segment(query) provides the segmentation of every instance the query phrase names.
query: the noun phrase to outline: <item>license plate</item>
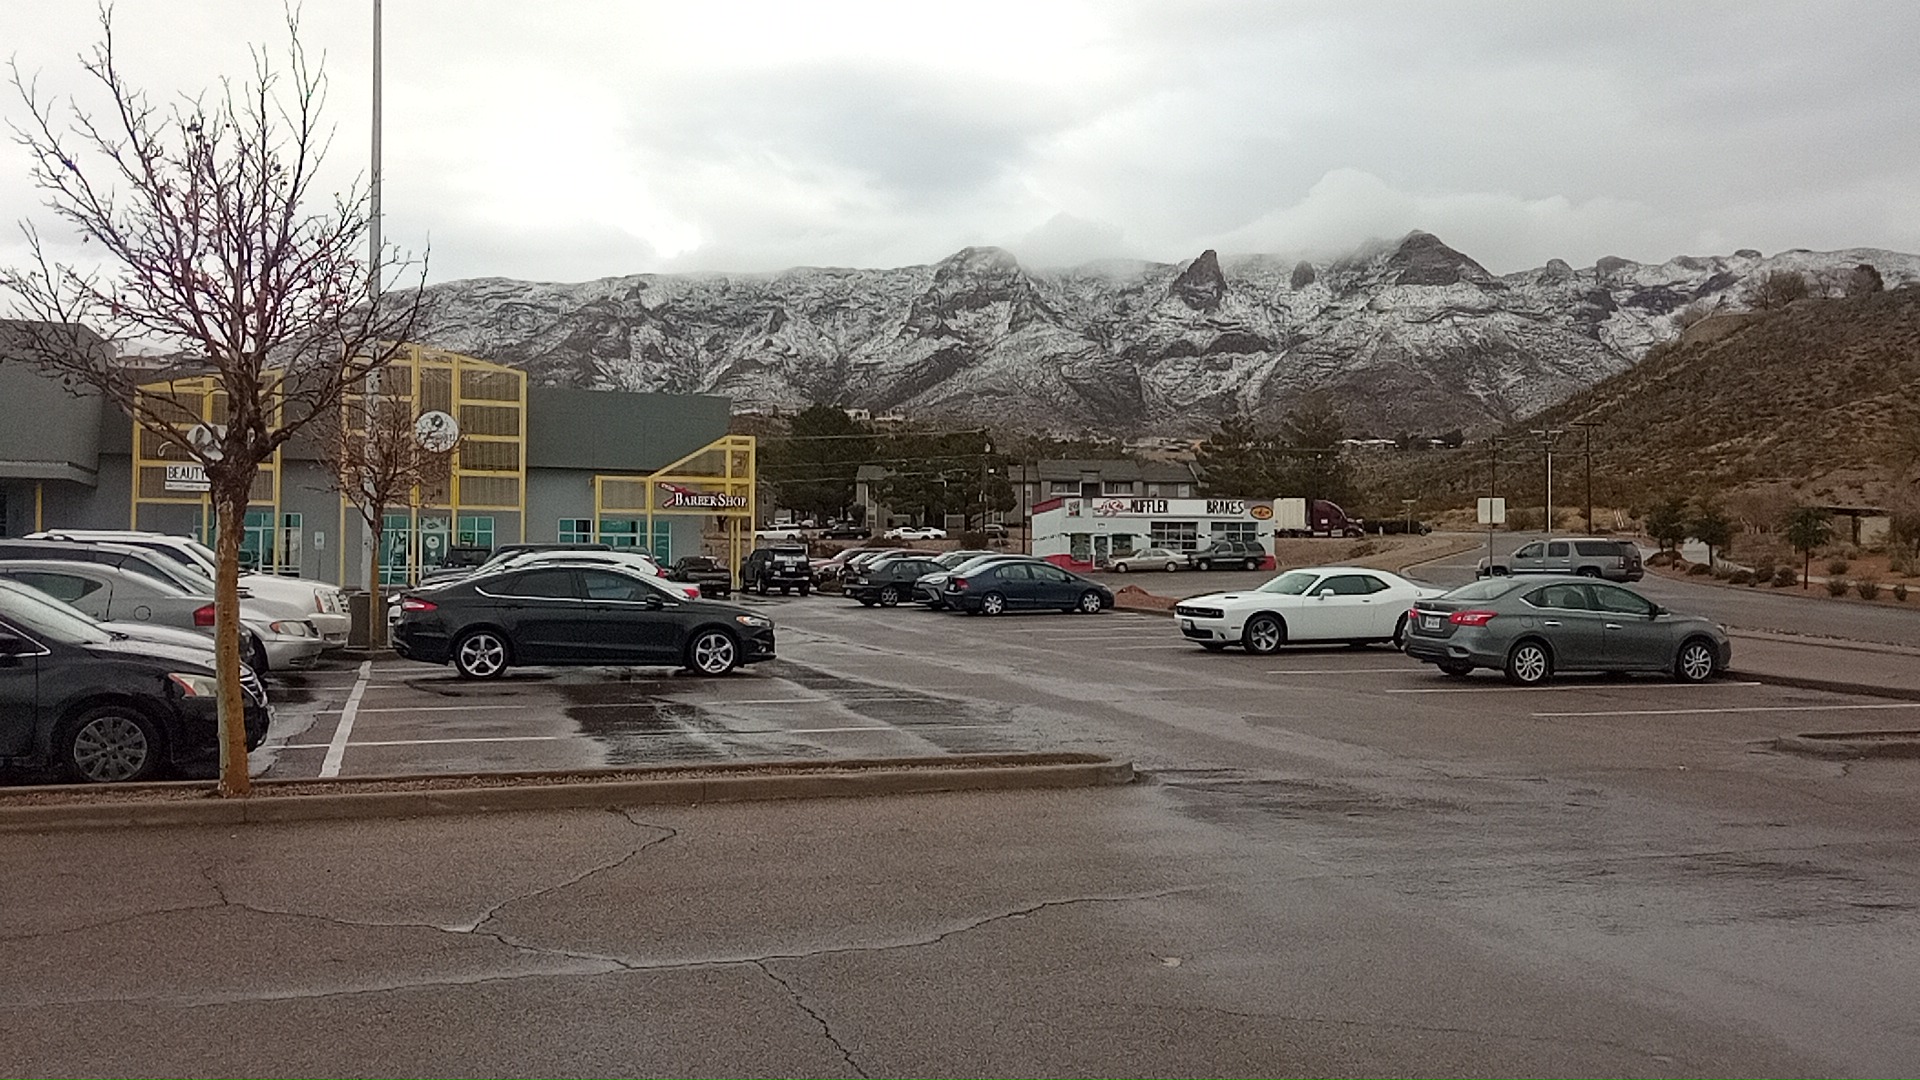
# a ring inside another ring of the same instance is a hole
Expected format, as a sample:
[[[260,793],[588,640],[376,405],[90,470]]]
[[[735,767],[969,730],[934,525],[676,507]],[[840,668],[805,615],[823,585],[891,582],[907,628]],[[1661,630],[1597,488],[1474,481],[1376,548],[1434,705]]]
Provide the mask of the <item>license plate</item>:
[[[1190,619],[1183,619],[1181,622],[1181,629],[1184,631],[1190,631],[1194,629],[1194,622]]]
[[[1422,628],[1426,630],[1438,630],[1441,625],[1441,620],[1439,616],[1433,615],[1423,615],[1421,622]]]

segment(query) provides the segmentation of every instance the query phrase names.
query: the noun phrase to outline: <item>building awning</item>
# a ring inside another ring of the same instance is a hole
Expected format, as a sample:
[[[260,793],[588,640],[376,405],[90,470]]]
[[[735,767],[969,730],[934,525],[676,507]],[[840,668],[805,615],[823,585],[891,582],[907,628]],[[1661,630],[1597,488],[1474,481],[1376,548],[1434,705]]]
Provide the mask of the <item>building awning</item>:
[[[90,487],[97,486],[98,472],[63,462],[21,461],[0,461],[0,478],[39,481],[62,481],[75,483]]]

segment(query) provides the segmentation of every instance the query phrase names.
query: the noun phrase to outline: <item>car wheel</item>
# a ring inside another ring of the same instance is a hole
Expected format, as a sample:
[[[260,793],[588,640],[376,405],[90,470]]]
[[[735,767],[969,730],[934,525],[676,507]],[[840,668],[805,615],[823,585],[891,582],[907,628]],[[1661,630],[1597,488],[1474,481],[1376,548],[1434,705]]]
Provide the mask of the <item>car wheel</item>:
[[[1103,605],[1099,594],[1092,590],[1082,592],[1076,608],[1083,614],[1098,614],[1102,609]]]
[[[269,657],[263,643],[255,638],[248,661],[249,666],[259,675],[264,676],[269,672]]]
[[[1001,615],[1006,609],[1006,600],[1003,594],[996,592],[989,592],[982,597],[980,609],[981,613],[988,615]]]
[[[1116,573],[1125,573],[1129,572],[1129,567],[1127,563],[1123,562],[1115,562],[1112,568]]]
[[[1266,614],[1256,616],[1248,622],[1243,630],[1243,643],[1249,653],[1264,655],[1274,653],[1284,644],[1286,635],[1284,626],[1278,617]]]
[[[770,590],[769,586],[765,580],[761,579],[756,584],[758,595],[765,596],[769,595]]]
[[[1552,657],[1545,644],[1537,640],[1529,639],[1519,643],[1509,653],[1504,671],[1509,682],[1522,686],[1542,685],[1552,677]]]
[[[732,635],[723,630],[709,629],[698,634],[688,643],[686,662],[689,669],[704,675],[714,676],[725,675],[738,665],[740,648]]]
[[[1215,641],[1206,641],[1199,643],[1202,648],[1209,652],[1219,652],[1225,649],[1226,643]]]
[[[453,664],[457,673],[465,679],[490,679],[498,676],[508,667],[508,647],[504,638],[493,631],[483,630],[469,633],[460,638],[454,649]]]
[[[1709,680],[1715,673],[1715,659],[1714,650],[1706,640],[1692,637],[1683,643],[1677,655],[1673,670],[1674,676],[1682,682],[1699,683]]]
[[[1597,579],[1601,576],[1600,572],[1597,568],[1591,567],[1585,567],[1578,570],[1578,575],[1584,577]]]
[[[876,601],[872,598],[866,597],[860,597],[856,600],[864,607],[874,607]]]
[[[158,730],[148,718],[129,706],[108,704],[80,714],[65,731],[59,750],[62,769],[74,780],[87,783],[133,782],[149,778],[159,771],[162,760],[162,748]]]
[[[882,606],[891,607],[896,606],[900,599],[898,589],[893,586],[886,586],[880,591],[878,601]]]
[[[1404,649],[1408,620],[1408,616],[1404,613],[1399,616],[1391,642],[1396,649]]]
[[[1170,561],[1165,565],[1164,570],[1169,573],[1177,571],[1177,562]]]
[[[1249,571],[1257,570],[1259,566],[1259,561],[1254,559],[1248,559],[1245,564],[1245,569]]]
[[[1211,570],[1211,563],[1207,561],[1201,561],[1196,564],[1196,568],[1201,571],[1207,571]]]
[[[811,586],[810,583],[803,583],[798,586],[799,596],[806,597],[810,595]]]
[[[1443,662],[1438,665],[1440,671],[1445,675],[1452,677],[1463,677],[1471,674],[1474,665],[1468,663],[1452,662]]]

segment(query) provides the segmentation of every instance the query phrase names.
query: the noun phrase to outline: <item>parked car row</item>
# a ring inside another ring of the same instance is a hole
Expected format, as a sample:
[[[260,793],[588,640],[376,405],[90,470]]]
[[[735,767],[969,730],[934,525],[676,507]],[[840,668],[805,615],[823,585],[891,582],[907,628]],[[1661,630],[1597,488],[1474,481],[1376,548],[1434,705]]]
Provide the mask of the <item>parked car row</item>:
[[[1256,541],[1215,538],[1206,545],[1190,550],[1155,547],[1125,553],[1111,559],[1107,566],[1115,572],[1200,570],[1231,569],[1257,570],[1264,566],[1270,557],[1266,549]]]
[[[57,770],[68,780],[97,783],[147,780],[170,773],[209,775],[218,762],[217,681],[212,643],[201,634],[142,623],[105,623],[25,585],[0,580],[0,760],[16,767]],[[264,740],[271,717],[265,687],[251,670],[242,668],[242,695],[247,748],[252,749]]]
[[[1727,670],[1731,660],[1731,641],[1724,628],[1702,617],[1676,614],[1623,586],[1599,580],[1595,574],[1497,575],[1449,591],[1420,585],[1394,574],[1367,568],[1335,566],[1288,570],[1256,588],[1184,598],[1174,609],[1179,634],[1210,652],[1236,646],[1255,654],[1270,654],[1287,645],[1307,643],[1396,644],[1412,659],[1435,665],[1443,674],[1459,677],[1481,668],[1499,671],[1516,686],[1536,686],[1563,672],[1665,673],[1686,682],[1701,682]]]
[[[959,551],[934,557],[929,553],[907,549],[875,553],[854,557],[842,573],[843,593],[866,606],[892,607],[906,601],[922,603],[931,608],[992,615],[1021,610],[1055,610],[1093,614],[1114,605],[1113,593],[1108,587],[1032,556],[991,552]]]

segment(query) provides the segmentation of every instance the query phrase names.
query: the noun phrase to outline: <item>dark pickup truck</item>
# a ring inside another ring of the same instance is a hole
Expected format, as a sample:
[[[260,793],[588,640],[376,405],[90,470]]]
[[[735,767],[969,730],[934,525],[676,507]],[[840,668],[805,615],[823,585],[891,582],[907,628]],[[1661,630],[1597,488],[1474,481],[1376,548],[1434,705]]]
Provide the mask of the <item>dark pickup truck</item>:
[[[697,585],[703,597],[727,597],[733,592],[733,575],[726,565],[714,558],[706,556],[686,556],[675,561],[664,574],[667,580]]]

